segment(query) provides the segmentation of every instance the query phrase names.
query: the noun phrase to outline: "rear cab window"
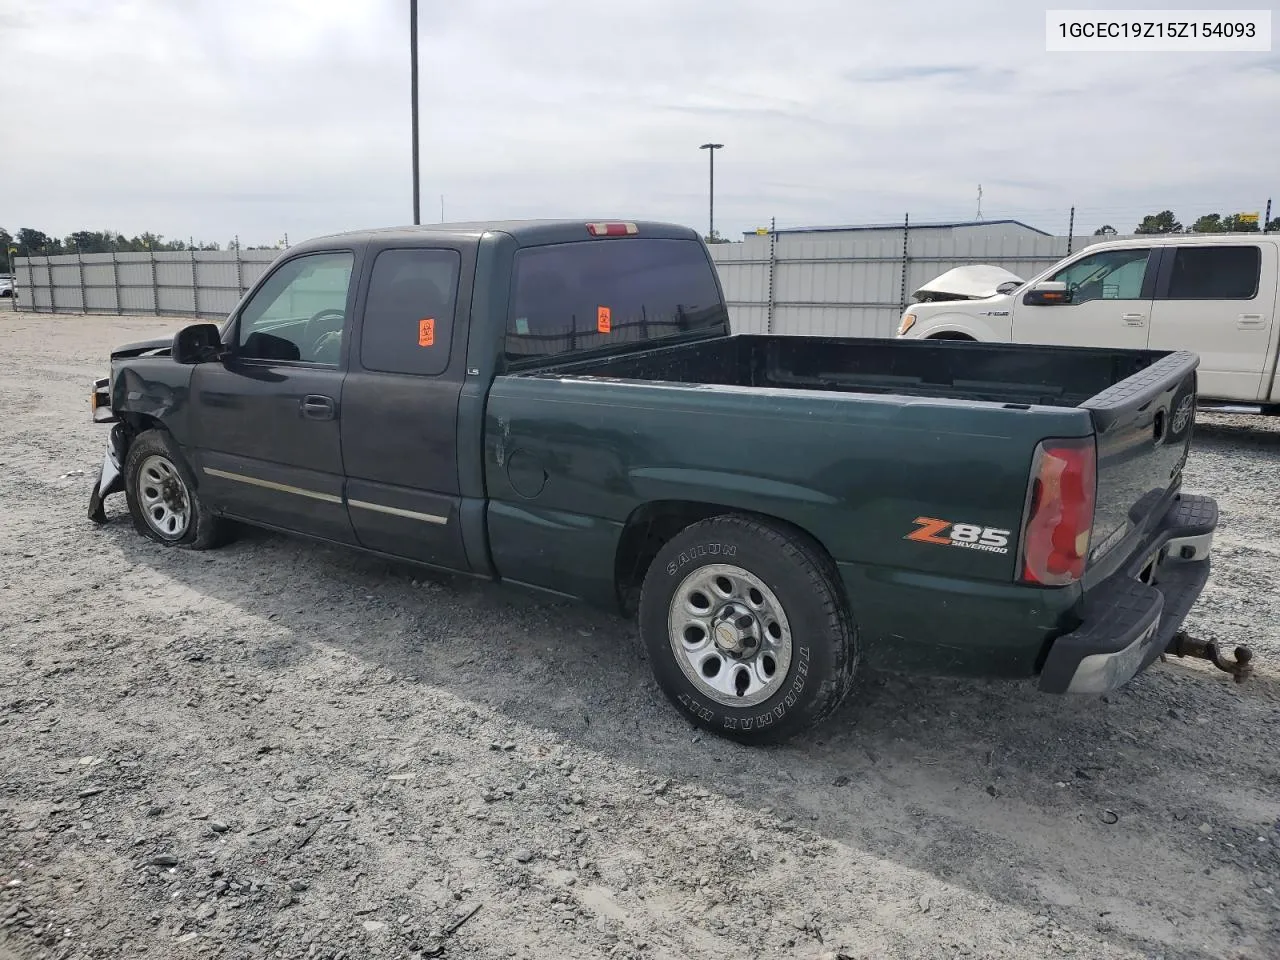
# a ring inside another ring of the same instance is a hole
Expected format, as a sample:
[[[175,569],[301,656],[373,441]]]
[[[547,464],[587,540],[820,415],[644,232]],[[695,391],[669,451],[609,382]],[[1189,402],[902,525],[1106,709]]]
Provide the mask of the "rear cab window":
[[[1256,245],[1175,246],[1171,265],[1168,292],[1163,299],[1176,300],[1252,300],[1257,296],[1261,271],[1261,248]]]
[[[506,360],[513,363],[555,358],[625,343],[661,343],[664,339],[727,329],[727,311],[718,288],[714,268],[697,240],[628,237],[579,241],[523,248],[514,255],[511,302],[505,341]]]

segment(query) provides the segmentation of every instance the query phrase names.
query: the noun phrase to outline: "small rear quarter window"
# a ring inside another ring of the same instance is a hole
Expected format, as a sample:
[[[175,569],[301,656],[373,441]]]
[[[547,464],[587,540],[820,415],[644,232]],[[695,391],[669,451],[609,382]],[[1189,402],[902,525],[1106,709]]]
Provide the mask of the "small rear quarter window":
[[[461,259],[458,251],[441,249],[393,249],[380,252],[374,263],[365,309],[360,344],[360,363],[366,370],[419,375],[438,375],[446,370],[449,360]]]

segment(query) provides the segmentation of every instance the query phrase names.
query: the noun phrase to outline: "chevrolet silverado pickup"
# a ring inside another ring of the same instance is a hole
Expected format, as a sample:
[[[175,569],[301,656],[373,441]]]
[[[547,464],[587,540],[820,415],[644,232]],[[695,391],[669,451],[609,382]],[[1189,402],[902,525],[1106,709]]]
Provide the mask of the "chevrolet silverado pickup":
[[[105,523],[104,497],[123,489],[135,529],[165,547],[213,548],[241,522],[599,605],[636,619],[660,687],[693,723],[745,742],[779,741],[822,720],[847,696],[858,666],[1033,679],[1047,693],[1101,693],[1127,682],[1168,649],[1207,579],[1217,504],[1180,491],[1194,425],[1197,358],[1192,353],[953,342],[734,335],[709,250],[693,230],[663,223],[526,221],[383,229],[316,238],[284,252],[221,326],[196,322],[170,338],[120,347],[91,393],[93,419],[113,425],[88,514]]]

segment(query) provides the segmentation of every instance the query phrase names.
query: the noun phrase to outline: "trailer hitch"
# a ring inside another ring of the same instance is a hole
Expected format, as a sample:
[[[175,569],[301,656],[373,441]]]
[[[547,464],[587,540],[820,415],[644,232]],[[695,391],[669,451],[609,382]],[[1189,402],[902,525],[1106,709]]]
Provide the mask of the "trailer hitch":
[[[1168,652],[1180,657],[1193,657],[1207,660],[1213,663],[1218,669],[1231,675],[1236,683],[1242,683],[1251,676],[1253,671],[1252,662],[1253,655],[1250,648],[1242,645],[1234,647],[1234,661],[1224,655],[1215,642],[1196,639],[1185,632],[1178,632],[1169,644]]]

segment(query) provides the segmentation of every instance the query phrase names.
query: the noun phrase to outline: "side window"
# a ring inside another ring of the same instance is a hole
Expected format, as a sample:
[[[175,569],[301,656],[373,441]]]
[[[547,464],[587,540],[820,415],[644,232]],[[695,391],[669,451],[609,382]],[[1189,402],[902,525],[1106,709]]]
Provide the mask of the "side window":
[[[1071,295],[1071,303],[1076,305],[1100,299],[1115,300],[1141,300],[1143,283],[1150,252],[1146,248],[1110,250],[1084,257],[1055,274],[1049,279],[1066,283]]]
[[[303,362],[338,365],[341,355],[341,339],[345,322],[348,293],[354,258],[350,252],[304,255],[285,263],[275,271],[244,307],[239,318],[238,353],[243,358]]]
[[[1165,299],[1180,300],[1252,300],[1258,293],[1261,263],[1261,249],[1256,245],[1216,246],[1177,247],[1173,262],[1168,293]]]
[[[439,375],[448,366],[461,260],[458,251],[437,249],[402,249],[382,251],[375,260],[365,309],[360,349],[360,364],[368,370],[421,375]]]

